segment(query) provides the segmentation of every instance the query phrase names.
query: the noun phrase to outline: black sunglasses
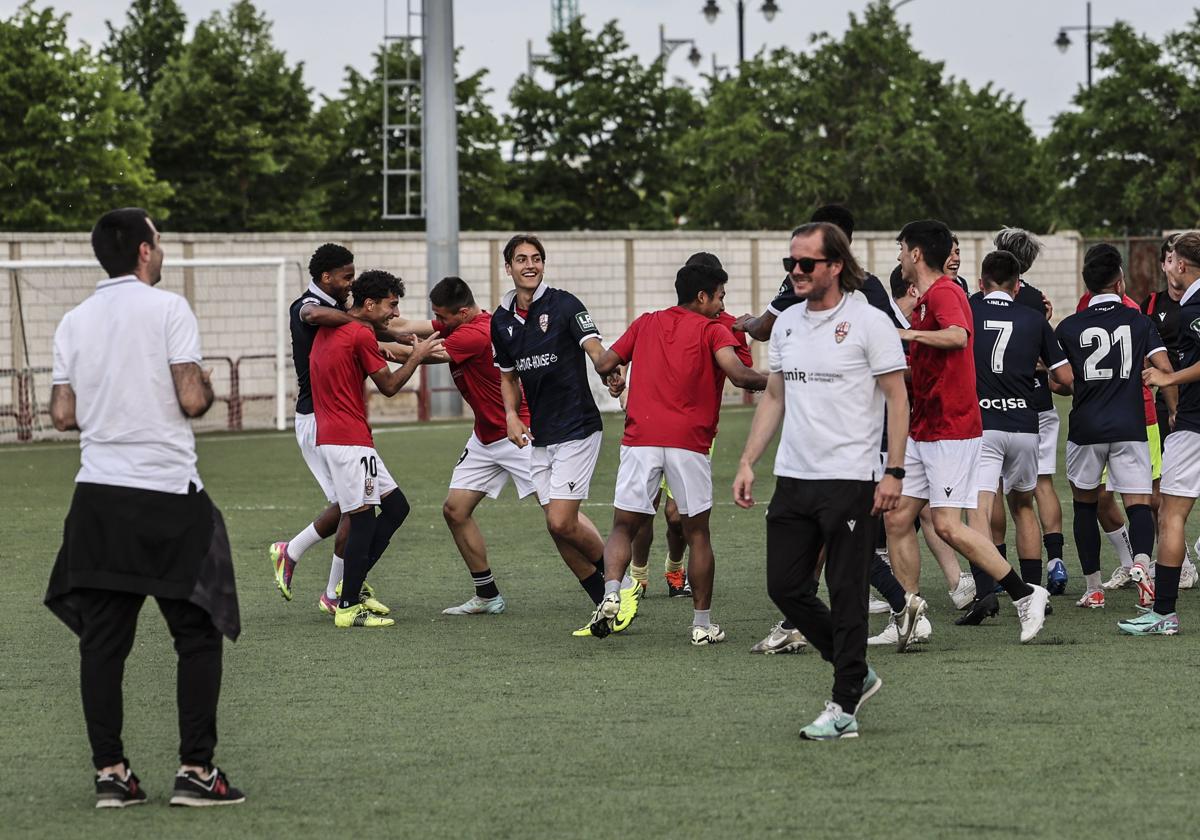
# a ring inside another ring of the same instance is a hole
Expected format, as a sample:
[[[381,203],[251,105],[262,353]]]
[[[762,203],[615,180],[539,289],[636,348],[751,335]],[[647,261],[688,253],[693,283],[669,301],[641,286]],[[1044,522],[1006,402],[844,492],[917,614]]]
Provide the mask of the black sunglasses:
[[[782,258],[782,262],[783,266],[788,273],[792,273],[797,266],[800,268],[801,272],[807,274],[812,272],[818,263],[831,263],[837,261],[835,258],[813,258],[805,257],[797,259],[789,256]]]

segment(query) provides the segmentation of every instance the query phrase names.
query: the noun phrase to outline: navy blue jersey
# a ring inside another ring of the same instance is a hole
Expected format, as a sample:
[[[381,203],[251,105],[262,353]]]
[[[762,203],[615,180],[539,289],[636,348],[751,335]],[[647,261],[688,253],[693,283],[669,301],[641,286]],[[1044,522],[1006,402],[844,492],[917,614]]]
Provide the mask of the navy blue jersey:
[[[1176,337],[1176,347],[1172,361],[1176,370],[1181,370],[1187,367],[1200,363],[1200,295],[1194,294],[1177,310],[1179,327]],[[1175,430],[1200,433],[1200,382],[1179,385],[1179,396]]]
[[[291,304],[289,311],[293,361],[296,373],[298,386],[295,412],[299,414],[310,414],[314,413],[309,375],[309,357],[313,343],[319,329],[317,325],[305,323],[300,317],[300,311],[307,305],[325,306],[345,312],[345,307],[311,282],[308,289]]]
[[[897,319],[890,295],[877,276],[867,272],[864,278],[861,291],[871,305],[886,314],[898,329],[902,326]],[[802,301],[796,296],[790,277],[785,277],[776,296],[769,305],[769,310],[777,316],[791,306]]]
[[[492,316],[491,333],[495,361],[502,371],[517,371],[529,408],[534,446],[545,446],[582,439],[603,428],[601,416],[590,390],[588,358],[582,348],[583,340],[601,337],[585,306],[570,293],[549,287],[543,283],[536,292],[525,318],[515,312],[515,290],[508,293]]]
[[[984,430],[995,430],[1022,433],[1038,433],[1039,425],[1034,399],[1037,388],[1034,376],[1039,359],[1049,369],[1066,361],[1051,328],[1043,316],[1017,303],[1006,295],[984,296],[980,294],[970,299],[974,322],[974,351],[977,391]]]
[[[1077,444],[1109,443],[1120,441],[1143,441],[1147,439],[1141,375],[1146,357],[1155,352],[1164,350],[1164,345],[1152,321],[1140,312],[1124,305],[1114,294],[1093,297],[1087,308],[1064,319],[1056,329],[1056,336],[1072,367],[1074,375],[1074,396],[1069,421],[1068,439]]]
[[[1018,290],[1014,299],[1015,303],[1028,307],[1041,315],[1045,319],[1046,303],[1043,293],[1035,287],[1022,280],[1018,284]],[[1040,370],[1035,373],[1036,386],[1034,393],[1034,409],[1039,412],[1054,410],[1053,395],[1049,388],[1048,377],[1045,370]]]

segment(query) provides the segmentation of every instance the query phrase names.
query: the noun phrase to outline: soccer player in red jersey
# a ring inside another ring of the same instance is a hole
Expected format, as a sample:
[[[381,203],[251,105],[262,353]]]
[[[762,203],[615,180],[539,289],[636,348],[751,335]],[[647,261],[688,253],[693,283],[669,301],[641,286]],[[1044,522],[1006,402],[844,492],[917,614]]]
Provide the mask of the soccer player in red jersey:
[[[369,376],[383,395],[392,396],[400,390],[427,356],[441,349],[442,341],[435,335],[415,343],[404,365],[392,371],[379,349],[375,334],[397,316],[397,303],[404,290],[401,281],[389,273],[379,270],[363,272],[351,286],[355,305],[348,312],[354,320],[338,327],[322,327],[314,341],[308,362],[317,424],[317,447],[327,465],[341,512],[349,517],[343,584],[334,619],[336,627],[380,627],[394,625],[394,621],[372,611],[359,600],[367,576],[410,511],[409,506],[374,447],[367,418],[363,382]],[[382,514],[376,520],[375,507],[379,506]]]
[[[1048,591],[1039,585],[1025,583],[985,536],[971,529],[962,520],[963,510],[977,507],[975,479],[980,453],[983,426],[976,392],[972,337],[973,318],[966,296],[954,281],[942,273],[953,246],[951,231],[939,220],[923,220],[906,224],[898,237],[900,248],[898,259],[905,277],[915,282],[920,293],[910,329],[900,330],[901,339],[910,343],[912,412],[901,503],[884,516],[894,574],[907,591],[905,608],[898,621],[898,650],[905,650],[926,604],[919,594],[920,555],[914,525],[922,506],[930,504],[936,533],[972,563],[995,578],[1014,600],[1021,623],[1021,642],[1028,642],[1037,635],[1044,623]]]
[[[444,354],[456,386],[474,413],[475,425],[451,478],[449,492],[443,506],[443,515],[471,575],[476,594],[465,603],[442,610],[447,615],[498,614],[506,608],[488,563],[486,544],[472,513],[485,496],[496,499],[511,477],[520,499],[536,492],[532,477],[532,447],[519,447],[508,439],[505,408],[500,385],[500,373],[493,360],[491,338],[491,315],[477,305],[470,287],[459,277],[446,277],[433,287],[429,296],[435,318],[431,327],[444,338]],[[530,419],[523,397],[519,409],[520,420],[528,426]],[[440,356],[427,359],[429,363],[443,360]]]
[[[742,363],[734,349],[738,343],[728,328],[716,320],[723,307],[727,275],[713,254],[694,254],[678,272],[675,283],[679,305],[640,316],[595,365],[602,377],[628,362],[636,369],[631,383],[615,493],[613,526],[605,546],[605,597],[597,607],[588,626],[593,636],[606,636],[612,629],[621,607],[621,583],[631,559],[631,539],[654,513],[653,501],[664,475],[678,506],[690,554],[689,569],[695,611],[691,631],[691,644],[703,645],[724,641],[725,633],[710,618],[714,565],[709,529],[709,515],[712,505],[712,475],[708,455],[716,432],[725,377],[738,386],[758,391],[765,388],[767,377]]]

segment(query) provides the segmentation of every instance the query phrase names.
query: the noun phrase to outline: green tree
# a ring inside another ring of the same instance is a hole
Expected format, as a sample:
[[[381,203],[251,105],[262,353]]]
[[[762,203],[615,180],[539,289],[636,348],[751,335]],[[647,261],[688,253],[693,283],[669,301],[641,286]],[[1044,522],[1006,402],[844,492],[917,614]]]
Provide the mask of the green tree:
[[[728,227],[788,227],[821,203],[842,202],[852,209],[863,228],[894,229],[913,218],[936,216],[959,228],[991,227],[1006,223],[1042,227],[1048,186],[1035,139],[1024,118],[1022,104],[988,86],[974,91],[965,83],[944,76],[942,63],[927,60],[912,48],[909,29],[900,25],[886,2],[870,4],[862,17],[852,14],[844,37],[816,36],[804,55],[783,49],[747,62],[736,78],[710,81],[706,107],[696,129],[679,142],[689,179],[682,210],[692,225]]]
[[[183,45],[186,28],[186,18],[175,0],[134,0],[126,14],[125,25],[119,29],[107,20],[108,40],[100,54],[119,68],[125,90],[135,90],[147,103],[154,86],[171,56],[179,52]]]
[[[326,142],[327,156],[318,178],[324,194],[321,217],[327,228],[348,230],[423,229],[421,220],[382,220],[382,142],[383,52],[374,55],[374,69],[370,78],[348,66],[339,98],[325,101],[316,118],[317,130]],[[458,145],[460,224],[465,230],[506,227],[515,198],[508,192],[508,167],[500,152],[504,136],[503,126],[486,102],[485,69],[457,81]],[[416,58],[410,63],[406,45],[401,42],[390,45],[388,75],[390,80],[405,79],[410,73],[417,84],[412,91],[413,125],[420,125],[420,61]],[[414,169],[420,167],[419,133],[393,129],[390,145],[392,169],[404,164],[404,144],[411,140],[414,144],[409,161]],[[403,121],[400,89],[392,88],[391,121]],[[394,178],[389,210],[396,212],[400,201],[399,178]],[[419,192],[419,179],[414,185]]]
[[[665,228],[675,225],[672,209],[675,193],[680,187],[680,162],[671,149],[696,116],[698,105],[688,89],[663,85],[661,62],[645,66],[631,53],[614,20],[592,35],[578,19],[566,30],[550,35],[550,54],[538,66],[554,80],[550,87],[541,87],[532,76],[521,76],[509,95],[513,111],[506,122],[513,140],[514,176],[519,181],[522,200],[515,210],[514,223],[520,227],[589,228]]]
[[[314,175],[324,157],[323,144],[313,129],[312,103],[302,77],[303,64],[288,67],[283,53],[272,45],[270,24],[249,0],[237,0],[226,14],[215,13],[198,25],[191,42],[168,62],[151,95],[151,111],[156,129],[151,159],[159,175],[168,179],[176,190],[170,206],[174,228],[185,230],[248,231],[311,229],[319,224],[320,193]]]
[[[1162,46],[1136,32],[1126,23],[1117,23],[1101,36],[1103,47],[1097,63],[1102,72],[1090,90],[1081,87],[1073,101],[1079,110],[1059,114],[1045,143],[1047,157],[1059,182],[1053,204],[1056,224],[1096,233],[1153,234],[1165,228],[1200,225],[1200,139],[1194,127],[1200,123],[1200,15],[1198,11],[1187,29],[1167,35]]]
[[[115,206],[139,205],[160,216],[171,189],[158,179],[148,164],[150,140],[142,104],[135,94],[122,91],[118,74],[98,60],[86,46],[73,50],[67,43],[66,16],[58,16],[50,9],[37,10],[27,1],[9,18],[0,20],[0,145],[0,227],[10,230],[56,230],[89,229],[99,215]]]

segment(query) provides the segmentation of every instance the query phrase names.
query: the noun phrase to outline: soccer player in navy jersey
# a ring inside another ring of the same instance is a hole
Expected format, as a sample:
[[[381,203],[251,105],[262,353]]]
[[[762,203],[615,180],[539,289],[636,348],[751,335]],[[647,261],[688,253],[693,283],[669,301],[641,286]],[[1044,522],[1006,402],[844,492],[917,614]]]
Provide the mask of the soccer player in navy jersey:
[[[1154,525],[1149,505],[1152,489],[1151,466],[1143,402],[1141,371],[1147,358],[1159,371],[1172,372],[1162,341],[1151,320],[1123,303],[1124,281],[1121,255],[1112,245],[1100,244],[1087,250],[1082,277],[1092,296],[1086,308],[1062,320],[1055,333],[1072,366],[1075,380],[1067,447],[1067,474],[1072,488],[1075,538],[1087,589],[1076,605],[1088,608],[1103,608],[1105,601],[1100,572],[1100,544],[1097,509],[1102,474],[1107,464],[1110,488],[1121,493],[1129,519],[1130,539],[1134,556],[1132,579],[1148,583],[1148,567],[1154,543]]]
[[[521,448],[532,444],[532,477],[540,503],[545,507],[547,528],[566,563],[596,606],[604,598],[603,541],[593,522],[579,510],[589,493],[590,483],[599,454],[603,424],[590,387],[588,363],[595,365],[605,352],[599,331],[585,305],[572,294],[543,283],[546,252],[538,237],[520,233],[509,240],[503,251],[505,270],[514,285],[491,316],[491,338],[495,361],[500,370],[508,439]],[[625,609],[615,629],[623,629],[636,613],[637,598],[622,599]],[[522,391],[528,404],[530,421],[527,425],[519,414]],[[605,378],[611,387],[624,385],[619,373]]]
[[[1186,545],[1185,531],[1187,519],[1200,493],[1200,332],[1200,232],[1192,231],[1180,236],[1174,243],[1174,257],[1167,280],[1180,295],[1179,329],[1175,363],[1176,371],[1166,372],[1157,366],[1142,373],[1145,384],[1160,388],[1179,387],[1179,393],[1172,434],[1168,435],[1164,452],[1159,517],[1160,540],[1154,605],[1149,611],[1118,624],[1121,631],[1133,635],[1172,635],[1178,632],[1179,622],[1175,609]]]
[[[970,298],[975,333],[974,352],[977,392],[984,432],[977,478],[978,504],[967,516],[973,529],[1001,544],[1005,535],[992,533],[991,514],[998,487],[1007,496],[1013,513],[1021,577],[1028,583],[1039,583],[1041,576],[1040,534],[1032,498],[1038,475],[1038,419],[1034,404],[1035,372],[1039,360],[1062,387],[1071,387],[1072,373],[1049,325],[1041,314],[1015,302],[1021,267],[1016,257],[1005,251],[994,251],[983,259],[981,277],[982,294]],[[981,569],[975,568],[977,600],[957,624],[976,624],[998,611],[994,580]]]

